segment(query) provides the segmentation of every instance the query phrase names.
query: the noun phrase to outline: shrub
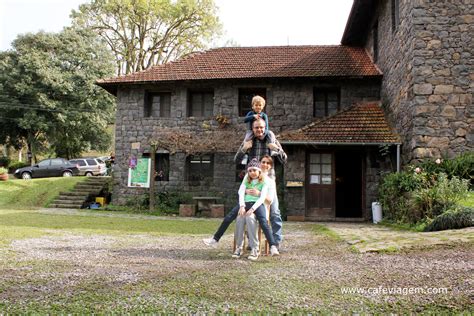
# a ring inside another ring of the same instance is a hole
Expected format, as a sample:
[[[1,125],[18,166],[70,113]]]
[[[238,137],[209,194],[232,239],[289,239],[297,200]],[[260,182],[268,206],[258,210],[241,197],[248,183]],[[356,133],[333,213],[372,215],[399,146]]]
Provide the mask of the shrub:
[[[22,168],[30,165],[27,163],[15,160],[12,160],[9,165],[8,168],[10,173],[14,173],[15,170],[21,168]]]
[[[411,192],[417,189],[427,186],[427,179],[426,174],[419,174],[412,171],[404,171],[397,173],[391,173],[387,174],[382,178],[382,182],[379,187],[379,198],[384,210],[384,212],[386,219],[405,222],[411,222],[412,215],[409,208],[411,195]]]
[[[8,167],[8,166],[10,162],[10,158],[6,156],[2,156],[1,158],[0,156],[0,167]]]
[[[449,179],[447,175],[443,173],[441,173],[433,178],[433,184],[427,187],[422,187],[414,190],[412,194],[412,200],[415,212],[413,212],[412,221],[417,221],[426,218],[433,218],[441,214],[456,205],[456,203],[467,196],[469,187],[468,180],[460,179],[455,176]]]
[[[436,159],[438,160],[427,159],[420,163],[419,167],[429,174],[446,173],[450,179],[455,176],[459,178],[469,180],[471,185],[474,178],[474,152],[468,152],[459,155],[452,159]]]
[[[474,226],[474,208],[466,207],[462,208],[454,208],[447,211],[442,214],[438,215],[425,229],[425,231],[437,231],[449,229],[457,229]]]
[[[0,174],[4,174],[9,172],[8,171],[6,168],[2,167],[0,167]]]

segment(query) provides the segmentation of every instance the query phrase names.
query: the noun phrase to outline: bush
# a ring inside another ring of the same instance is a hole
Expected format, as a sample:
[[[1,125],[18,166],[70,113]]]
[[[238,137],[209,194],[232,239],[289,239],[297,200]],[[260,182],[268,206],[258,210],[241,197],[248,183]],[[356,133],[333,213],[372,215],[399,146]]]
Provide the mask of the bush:
[[[457,229],[474,226],[474,208],[465,207],[463,208],[457,208],[451,209],[436,217],[425,229],[425,231],[437,231],[449,229]]]
[[[155,194],[155,210],[165,214],[179,214],[179,204],[188,204],[193,203],[192,196],[190,194],[177,191],[164,191]],[[149,194],[143,194],[143,195],[133,198],[126,200],[125,206],[134,210],[141,212],[148,212],[149,208]]]
[[[426,187],[428,182],[426,174],[419,174],[412,171],[404,171],[397,173],[391,173],[387,174],[382,178],[382,182],[379,187],[379,199],[383,207],[385,216],[386,219],[391,220],[405,222],[412,222],[413,215],[410,209],[411,192],[422,187]]]
[[[30,165],[27,163],[15,160],[12,160],[8,166],[9,171],[10,173],[14,173],[15,170],[21,168],[28,166]]]
[[[443,173],[447,174],[449,178],[456,177],[463,179],[469,180],[471,185],[474,178],[474,152],[467,152],[460,155],[452,159],[436,159],[438,160],[427,159],[420,163],[419,167],[423,169],[426,173],[430,174],[434,174]]]
[[[459,178],[454,175],[450,180],[447,175],[443,173],[441,173],[433,178],[433,184],[427,187],[424,187],[414,190],[412,194],[412,199],[414,206],[413,221],[417,221],[426,218],[433,218],[441,214],[456,205],[456,203],[467,196],[469,187],[468,180]]]
[[[0,167],[8,167],[8,166],[10,162],[10,158],[6,156],[2,156],[1,158],[0,156]]]

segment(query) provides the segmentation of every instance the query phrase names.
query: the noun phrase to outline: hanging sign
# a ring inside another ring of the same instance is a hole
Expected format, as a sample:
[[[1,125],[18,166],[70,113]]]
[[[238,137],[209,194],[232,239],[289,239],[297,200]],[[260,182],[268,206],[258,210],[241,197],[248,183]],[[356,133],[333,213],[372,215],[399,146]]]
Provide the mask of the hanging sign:
[[[129,168],[128,175],[128,187],[138,187],[149,188],[150,184],[151,160],[150,158],[140,158],[136,160],[136,164],[134,168]]]

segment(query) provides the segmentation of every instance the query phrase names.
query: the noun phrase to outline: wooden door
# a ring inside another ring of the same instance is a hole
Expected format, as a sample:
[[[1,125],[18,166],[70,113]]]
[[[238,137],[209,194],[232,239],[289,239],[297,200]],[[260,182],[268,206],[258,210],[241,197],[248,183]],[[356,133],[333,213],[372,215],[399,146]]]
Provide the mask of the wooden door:
[[[307,158],[306,179],[307,186],[306,197],[306,219],[311,220],[322,220],[335,218],[335,183],[334,160],[334,154],[330,152],[320,152],[316,153],[309,153]]]

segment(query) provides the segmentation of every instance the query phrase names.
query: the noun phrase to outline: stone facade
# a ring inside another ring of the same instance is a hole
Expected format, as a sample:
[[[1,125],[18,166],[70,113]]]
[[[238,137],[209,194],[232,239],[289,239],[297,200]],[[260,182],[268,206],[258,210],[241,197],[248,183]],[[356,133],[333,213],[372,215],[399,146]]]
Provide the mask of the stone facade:
[[[380,80],[346,79],[333,81],[327,80],[297,80],[251,81],[221,81],[205,83],[182,83],[170,85],[164,84],[119,88],[117,95],[116,136],[116,164],[114,172],[115,183],[113,195],[114,203],[122,204],[147,193],[147,189],[127,188],[128,160],[131,155],[138,157],[149,151],[151,138],[159,135],[160,130],[170,127],[179,128],[185,131],[198,131],[204,128],[217,130],[218,126],[212,117],[187,117],[187,98],[189,89],[212,89],[214,93],[214,115],[221,114],[230,118],[230,124],[239,128],[243,132],[235,137],[243,138],[246,126],[238,116],[238,108],[239,88],[247,88],[251,87],[266,88],[267,100],[266,110],[269,118],[271,128],[277,135],[280,131],[303,127],[313,121],[313,92],[315,87],[340,87],[341,109],[349,106],[356,102],[378,100],[380,96]],[[233,161],[234,152],[215,152],[213,162],[214,178],[207,181],[190,183],[186,179],[186,154],[182,152],[170,153],[169,158],[170,167],[169,180],[156,182],[157,190],[162,190],[188,192],[194,195],[220,196],[228,211],[237,201],[237,190],[240,183],[236,178],[236,166]],[[288,163],[284,168],[283,177],[278,180],[283,189],[280,199],[289,215],[304,215],[305,207],[305,195],[304,188],[284,188],[285,180],[305,179],[305,171],[306,147],[292,147],[285,148],[289,155]],[[171,114],[169,118],[151,117],[144,117],[145,97],[146,91],[164,91],[171,92]],[[136,148],[139,143],[139,148],[132,150],[132,143]]]
[[[474,125],[472,100],[473,58],[474,38],[474,3],[465,0],[445,1],[418,0],[412,1],[400,0],[399,11],[400,20],[395,29],[392,27],[391,0],[380,1],[372,22],[373,27],[377,23],[378,53],[376,63],[384,74],[381,91],[383,103],[392,123],[403,138],[403,156],[405,162],[428,157],[452,157],[460,153],[474,150]],[[373,57],[374,38],[372,28],[368,35],[365,46]]]

